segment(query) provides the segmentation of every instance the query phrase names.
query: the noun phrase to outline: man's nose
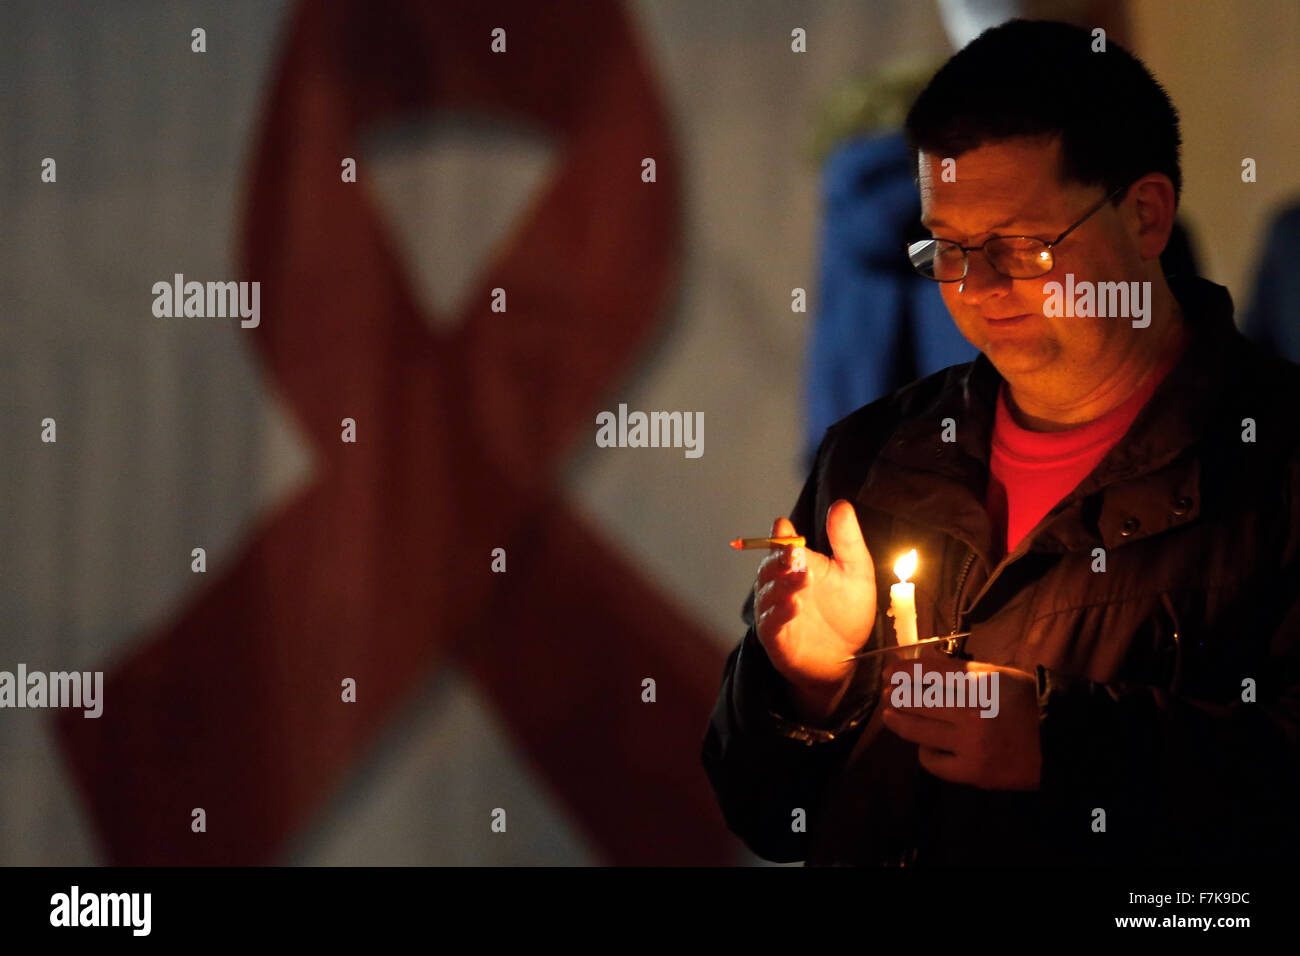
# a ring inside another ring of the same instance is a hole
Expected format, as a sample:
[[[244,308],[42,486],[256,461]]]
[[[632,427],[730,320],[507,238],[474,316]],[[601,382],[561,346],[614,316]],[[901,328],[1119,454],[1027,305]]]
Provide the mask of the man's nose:
[[[993,269],[984,250],[980,249],[967,252],[967,269],[965,277],[958,283],[958,292],[965,305],[978,306],[987,298],[1008,294],[1011,288],[1012,280]]]

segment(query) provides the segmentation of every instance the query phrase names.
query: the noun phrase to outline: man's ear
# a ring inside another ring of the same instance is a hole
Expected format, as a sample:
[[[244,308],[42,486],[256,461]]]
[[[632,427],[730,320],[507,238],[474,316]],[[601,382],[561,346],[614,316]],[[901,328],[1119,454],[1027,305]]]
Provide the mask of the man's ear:
[[[1132,230],[1141,256],[1144,260],[1158,259],[1165,248],[1172,230],[1176,212],[1176,195],[1173,183],[1167,175],[1153,172],[1145,175],[1136,181],[1129,189],[1122,204],[1126,211],[1125,220]]]

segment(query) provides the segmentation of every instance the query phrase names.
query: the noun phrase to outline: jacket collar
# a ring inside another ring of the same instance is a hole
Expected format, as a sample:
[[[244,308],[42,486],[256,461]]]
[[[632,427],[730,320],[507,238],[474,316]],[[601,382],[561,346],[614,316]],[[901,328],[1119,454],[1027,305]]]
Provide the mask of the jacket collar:
[[[1185,350],[1127,431],[1090,474],[1027,537],[1018,550],[1070,551],[1099,546],[1113,548],[1196,518],[1201,506],[1199,458],[1187,453],[1214,429],[1228,383],[1237,378],[1223,366],[1238,359],[1243,341],[1234,324],[1231,298],[1225,288],[1200,278],[1168,281],[1182,309],[1188,334]],[[972,362],[949,370],[948,384],[930,403],[903,416],[871,468],[859,494],[872,507],[953,534],[988,560],[992,551],[992,526],[984,504],[997,391],[1003,377],[982,353]],[[1085,521],[1083,501],[1100,494],[1101,508]],[[942,430],[946,419],[953,419],[953,442],[942,442]]]

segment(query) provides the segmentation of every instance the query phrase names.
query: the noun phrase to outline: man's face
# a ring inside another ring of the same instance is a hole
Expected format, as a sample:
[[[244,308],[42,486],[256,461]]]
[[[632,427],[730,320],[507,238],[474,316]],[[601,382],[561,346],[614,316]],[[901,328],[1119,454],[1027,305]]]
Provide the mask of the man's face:
[[[1102,375],[1130,349],[1133,335],[1144,331],[1122,318],[1045,316],[1046,282],[1065,283],[1065,275],[1072,272],[1075,282],[1134,281],[1143,278],[1142,259],[1119,211],[1108,203],[1053,248],[1053,271],[1032,279],[1010,279],[994,271],[982,251],[969,252],[966,278],[939,285],[946,304],[963,336],[985,354],[1009,383],[1087,378],[1090,369]],[[943,182],[943,157],[922,152],[918,161],[923,223],[935,236],[973,247],[994,235],[1027,235],[1051,241],[1077,220],[1105,194],[1103,187],[1059,182],[1059,140],[1019,138],[982,146],[956,157],[954,182]]]

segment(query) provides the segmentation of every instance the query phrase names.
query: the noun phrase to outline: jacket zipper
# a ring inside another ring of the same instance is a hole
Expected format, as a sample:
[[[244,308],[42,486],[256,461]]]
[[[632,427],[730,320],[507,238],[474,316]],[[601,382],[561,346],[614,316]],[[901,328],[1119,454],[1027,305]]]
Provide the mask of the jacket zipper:
[[[960,630],[960,604],[965,582],[976,557],[976,552],[970,551],[964,561],[958,577],[956,592],[954,599],[952,619],[953,623],[950,633],[955,634]],[[912,845],[900,853],[896,865],[901,868],[916,865],[919,853],[919,846]]]
[[[957,633],[960,629],[960,603],[965,581],[976,556],[973,551],[967,555],[958,578],[955,597],[954,597],[951,634]]]
[[[1183,649],[1180,634],[1181,624],[1169,592],[1161,592],[1161,601],[1170,619],[1172,626],[1172,636],[1174,647],[1174,660],[1173,671],[1170,681],[1170,691],[1176,694],[1180,692],[1183,657]]]

